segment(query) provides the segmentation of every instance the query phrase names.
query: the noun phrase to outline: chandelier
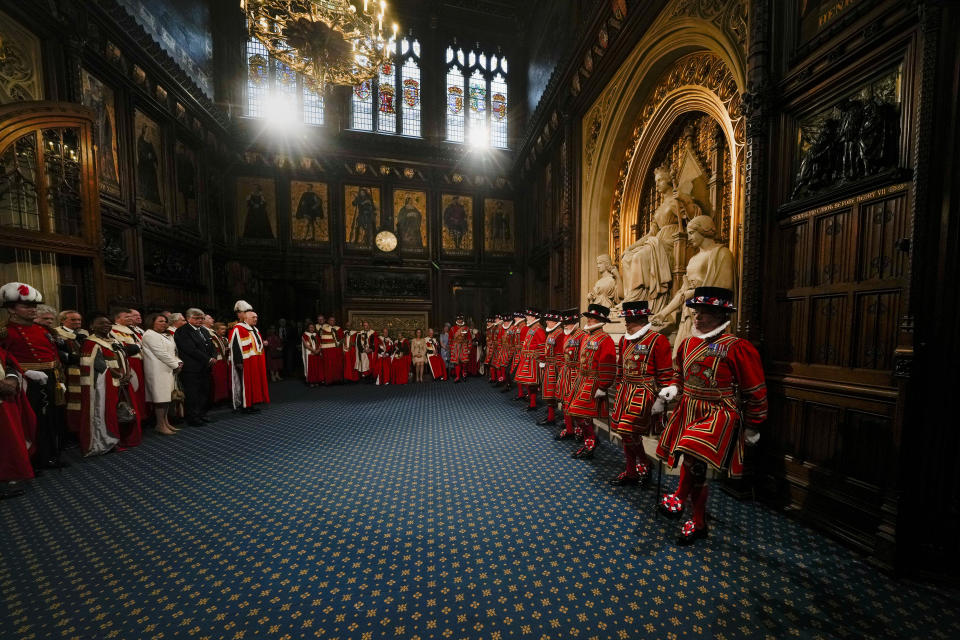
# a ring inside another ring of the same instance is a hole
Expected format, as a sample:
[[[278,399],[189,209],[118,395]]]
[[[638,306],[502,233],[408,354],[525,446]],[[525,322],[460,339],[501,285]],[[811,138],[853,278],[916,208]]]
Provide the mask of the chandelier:
[[[270,57],[302,76],[307,88],[321,96],[326,84],[355,86],[374,77],[382,65],[391,59],[398,26],[393,23],[393,35],[388,39],[384,37],[383,25],[386,12],[386,0],[241,0],[241,7],[245,14],[249,36],[262,43]],[[266,77],[268,60],[261,54],[254,54],[248,61],[252,77]],[[293,78],[283,71],[281,81]]]

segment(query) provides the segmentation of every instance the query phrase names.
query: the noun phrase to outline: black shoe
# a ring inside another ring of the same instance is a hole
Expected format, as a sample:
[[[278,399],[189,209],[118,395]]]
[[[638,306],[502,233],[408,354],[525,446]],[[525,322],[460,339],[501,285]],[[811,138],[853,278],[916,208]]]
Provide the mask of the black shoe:
[[[530,406],[528,405],[524,410],[528,412],[532,412],[537,410],[539,408],[535,406]]]
[[[509,386],[505,386],[507,387],[503,387],[500,392],[503,393],[507,393],[511,390]]]
[[[260,409],[256,407],[250,406],[252,407],[247,407],[240,410],[244,413],[249,414],[255,414],[260,412]]]
[[[615,477],[609,480],[609,484],[615,486],[619,486],[634,485],[638,484],[639,480],[638,476],[631,476],[626,474],[626,472],[622,472],[622,473]]]
[[[584,445],[574,452],[571,457],[578,459],[589,459],[593,458],[594,453],[594,449],[591,449]]]
[[[205,416],[201,416],[199,419],[202,423],[209,424],[211,424],[215,422],[215,421]]]
[[[453,382],[455,383],[459,383],[461,382],[461,378],[455,378]]]
[[[569,439],[573,437],[570,433],[563,431],[559,432],[554,438],[555,440],[560,441]]]
[[[69,462],[55,458],[54,458],[47,461],[43,464],[43,468],[48,469],[57,469],[66,468],[70,466]]]
[[[705,525],[701,527],[697,528],[693,520],[688,520],[683,525],[676,541],[677,545],[682,546],[687,546],[699,539],[708,537],[709,532],[709,528]]]
[[[5,486],[0,485],[0,500],[4,499],[17,497],[24,494],[25,490],[19,486],[13,483],[10,483]]]
[[[37,466],[33,468],[34,477],[38,477],[42,476],[44,472],[42,467]]]
[[[554,426],[556,423],[556,419],[551,420],[545,417],[536,422],[537,425],[544,426]]]

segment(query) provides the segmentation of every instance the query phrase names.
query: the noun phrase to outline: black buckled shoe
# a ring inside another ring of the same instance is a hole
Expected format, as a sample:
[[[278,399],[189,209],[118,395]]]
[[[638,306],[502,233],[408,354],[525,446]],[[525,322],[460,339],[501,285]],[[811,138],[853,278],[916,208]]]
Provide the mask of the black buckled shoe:
[[[686,521],[683,525],[676,541],[679,546],[687,546],[699,539],[708,537],[709,532],[709,528],[705,525],[698,527],[692,519]]]
[[[549,419],[545,417],[536,422],[537,425],[544,426],[554,426],[556,423],[556,419]]]
[[[594,448],[590,448],[585,445],[575,451],[571,456],[572,457],[578,459],[592,459],[594,455]]]
[[[507,393],[511,391],[510,387],[509,386],[505,386],[499,391],[502,393]]]
[[[637,476],[633,475],[628,475],[626,470],[608,481],[610,485],[617,486],[637,485],[639,480]]]
[[[528,405],[524,410],[528,412],[532,412],[537,410],[539,408],[536,406],[532,406]]]
[[[574,436],[565,430],[560,431],[557,435],[553,438],[558,441],[570,439]]]
[[[651,470],[649,465],[644,463],[639,463],[636,465],[637,473],[637,482],[640,487],[645,487],[649,481],[651,476]]]
[[[674,519],[678,519],[682,516],[684,505],[683,501],[674,494],[664,494],[661,498],[657,506],[658,510],[664,515]]]

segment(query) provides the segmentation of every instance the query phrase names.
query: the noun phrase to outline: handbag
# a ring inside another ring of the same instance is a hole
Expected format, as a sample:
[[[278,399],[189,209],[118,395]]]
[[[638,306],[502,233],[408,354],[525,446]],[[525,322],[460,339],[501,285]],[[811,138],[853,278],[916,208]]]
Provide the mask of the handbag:
[[[119,423],[128,423],[136,421],[137,414],[129,398],[129,394],[126,388],[122,388],[120,393],[121,399],[117,404],[116,411],[117,419]]]

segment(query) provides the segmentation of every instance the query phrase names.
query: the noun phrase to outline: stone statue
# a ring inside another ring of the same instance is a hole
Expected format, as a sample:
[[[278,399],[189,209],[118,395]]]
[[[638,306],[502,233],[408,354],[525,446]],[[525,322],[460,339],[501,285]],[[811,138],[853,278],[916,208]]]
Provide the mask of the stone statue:
[[[623,289],[619,273],[608,254],[602,254],[597,257],[597,266],[600,276],[587,298],[588,303],[599,304],[611,308],[617,305],[623,297]]]
[[[684,338],[690,336],[692,323],[691,309],[683,303],[692,296],[695,288],[699,286],[723,287],[735,291],[735,265],[733,253],[725,246],[714,240],[717,234],[716,225],[711,217],[701,214],[687,224],[688,243],[699,250],[688,262],[681,286],[669,303],[659,312],[651,316],[651,323],[657,330],[671,323],[677,311],[681,310],[677,333],[674,340],[674,354]]]
[[[677,191],[672,173],[668,166],[664,165],[654,170],[656,188],[663,197],[663,201],[652,216],[648,233],[625,249],[621,259],[624,283],[624,301],[646,300],[654,313],[663,308],[668,298],[673,277],[675,243],[686,222],[701,213],[699,206],[688,196]]]

